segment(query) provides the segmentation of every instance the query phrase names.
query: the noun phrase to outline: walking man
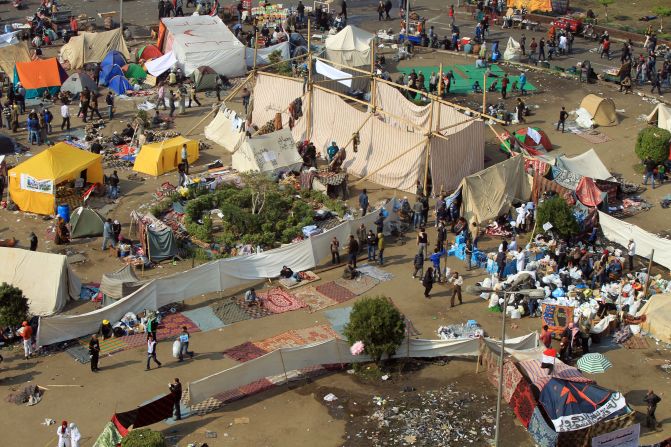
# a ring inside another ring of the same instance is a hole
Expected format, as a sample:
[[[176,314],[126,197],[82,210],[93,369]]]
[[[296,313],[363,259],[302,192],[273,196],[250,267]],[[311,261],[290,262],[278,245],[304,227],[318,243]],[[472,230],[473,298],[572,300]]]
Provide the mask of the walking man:
[[[91,368],[91,372],[99,372],[98,364],[99,360],[100,346],[99,341],[96,334],[92,334],[89,344],[89,349]]]
[[[363,189],[358,198],[359,202],[360,209],[362,210],[362,216],[365,216],[367,213],[369,204],[369,200],[367,194],[367,190]]]
[[[186,326],[182,326],[182,332],[179,337],[180,345],[179,358],[179,362],[182,362],[186,353],[192,358],[194,357],[194,352],[188,350],[189,346],[189,341],[190,337]]]
[[[175,95],[172,89],[171,91],[170,89],[168,98],[169,102],[169,110],[170,108],[169,116],[172,118],[176,109],[175,101],[176,101]]]
[[[428,267],[422,279],[422,284],[425,288],[424,293],[424,297],[428,299],[435,280],[434,277],[434,272],[433,267]]]
[[[174,415],[175,420],[181,420],[181,412],[180,403],[182,395],[182,386],[180,382],[179,378],[175,378],[173,383],[169,384],[169,389],[173,397]]]
[[[377,236],[377,243],[379,258],[379,265],[384,265],[384,255],[383,255],[385,247],[384,234],[380,231]]]
[[[507,74],[506,73],[502,79],[501,85],[501,89],[502,99],[504,99],[505,101],[507,94],[507,90],[509,82],[509,79]]]
[[[198,99],[196,95],[196,88],[194,84],[190,84],[189,87],[189,99],[190,97],[189,105],[189,109],[193,105],[191,104],[195,102],[198,106],[202,106]]]
[[[337,238],[337,237],[334,236],[330,244],[330,248],[332,256],[332,264],[337,265],[335,264],[340,264],[339,246],[339,242]]]
[[[181,162],[183,165],[185,174],[188,175],[189,173],[189,167],[188,156],[187,145],[183,143],[181,150]]]
[[[112,225],[112,221],[109,217],[105,222],[103,226],[103,232],[102,251],[105,251],[109,242],[112,248],[116,247],[113,235]]]
[[[112,91],[110,90],[106,96],[105,101],[107,106],[108,112],[108,119],[111,121],[113,119],[114,107],[114,97]]]
[[[636,244],[634,241],[634,239],[630,239],[627,246],[628,262],[630,271],[634,271],[634,260],[636,253]]]
[[[350,235],[348,246],[349,262],[351,264],[353,268],[356,268],[357,256],[357,255],[359,251],[359,246],[358,242],[355,238],[354,235]]]
[[[558,121],[556,130],[558,131],[561,125],[562,131],[563,134],[565,130],[565,122],[568,116],[568,112],[566,112],[565,107],[562,106],[559,116],[559,121]]]
[[[368,250],[368,255],[367,260],[372,261],[376,260],[376,251],[378,242],[375,233],[370,229],[366,237],[366,241]]]
[[[452,276],[453,277],[449,280],[453,285],[453,292],[451,297],[450,308],[454,307],[455,296],[459,298],[459,304],[463,304],[462,299],[462,293],[463,277],[460,276],[459,273],[455,271]]]
[[[657,165],[658,164],[649,157],[643,161],[645,168],[645,172],[643,185],[648,185],[648,179],[651,179],[652,185],[652,189],[655,189],[655,176],[654,171]]]
[[[247,88],[243,88],[242,97],[242,103],[244,108],[245,114],[246,116],[248,112],[248,108],[250,101],[251,94],[250,92]]]
[[[412,278],[416,278],[418,273],[421,280],[423,274],[423,270],[424,258],[422,254],[416,254],[414,258],[413,265],[413,271]]]
[[[417,236],[418,255],[420,254],[426,259],[427,257],[428,235],[426,232],[424,227],[420,227],[420,230]]]
[[[162,365],[162,363],[158,361],[156,354],[156,347],[157,343],[153,335],[149,332],[147,340],[147,362],[145,371],[150,371],[150,361],[153,359],[159,369]]]

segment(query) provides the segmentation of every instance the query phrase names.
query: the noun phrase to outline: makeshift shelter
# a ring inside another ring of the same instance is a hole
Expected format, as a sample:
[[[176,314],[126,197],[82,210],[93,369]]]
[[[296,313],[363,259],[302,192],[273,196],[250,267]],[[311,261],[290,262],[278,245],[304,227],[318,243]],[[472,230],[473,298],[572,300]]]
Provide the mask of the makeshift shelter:
[[[492,166],[484,170],[464,178],[461,183],[462,195],[462,216],[470,222],[475,221],[479,223],[484,223],[495,218],[504,213],[508,212],[514,202],[523,202],[529,200],[531,193],[531,186],[524,168],[524,158],[520,156],[515,156],[507,160]]]
[[[81,283],[79,279],[72,271],[67,262],[67,256],[63,255],[14,248],[0,247],[0,259],[2,259],[2,268],[0,268],[0,283],[5,282],[21,289],[29,302],[29,311],[30,315],[46,316],[54,314],[62,310],[70,298],[78,299],[81,289]]]
[[[60,52],[60,59],[69,63],[71,69],[77,69],[81,68],[88,63],[99,63],[105,60],[110,64],[124,65],[126,59],[130,57],[121,28],[108,31],[95,33],[85,32],[81,32],[76,36],[71,37],[67,44],[63,46]],[[108,55],[110,59],[106,59]]]
[[[116,64],[112,64],[114,65],[109,65],[102,67],[99,77],[99,83],[104,86],[107,86],[113,77],[118,76],[124,76],[122,68]]]
[[[600,190],[592,178],[586,177],[582,177],[578,183],[575,191],[578,199],[581,203],[588,207],[596,207],[607,199],[607,193]]]
[[[109,305],[124,297],[129,295],[143,286],[144,282],[137,277],[132,266],[128,265],[115,272],[103,274],[100,286],[100,290],[103,294],[103,305]]]
[[[256,52],[256,66],[267,65],[272,63],[269,56],[275,52],[279,52],[280,60],[287,60],[291,58],[291,48],[289,40],[268,47],[255,49],[253,48],[246,48],[246,64],[249,68],[254,66],[254,56]]]
[[[103,183],[102,156],[76,148],[65,143],[59,143],[33,156],[9,171],[9,192],[13,201],[22,211],[48,215],[55,214],[57,184],[82,177],[86,183]]]
[[[248,137],[243,141],[238,150],[233,153],[232,160],[232,167],[240,172],[262,172],[271,175],[276,175],[283,172],[299,170],[303,162],[302,158],[298,153],[290,129],[283,129],[271,133],[250,138]]]
[[[173,52],[178,64],[183,70],[184,74],[188,76],[199,67],[206,65],[214,69],[218,74],[232,77],[244,75],[247,71],[245,60],[245,45],[240,42],[226,25],[216,16],[203,15],[197,16],[165,18],[161,20],[157,47],[164,53]]]
[[[14,45],[9,45],[0,47],[0,70],[9,76],[12,75],[14,68],[17,63],[31,61],[30,55],[26,41],[21,41]]]
[[[158,176],[168,172],[176,170],[181,161],[181,149],[183,144],[187,144],[187,157],[190,164],[199,159],[199,141],[187,139],[181,136],[174,138],[160,142],[143,145],[139,153],[136,158],[133,168],[134,171],[141,172],[149,175]]]
[[[107,53],[100,63],[101,67],[105,67],[115,65],[123,66],[127,64],[127,56],[116,50],[112,50]]]
[[[39,59],[28,62],[17,62],[14,68],[14,87],[20,82],[26,90],[26,99],[31,99],[41,97],[47,89],[53,95],[58,93],[63,83],[68,78],[67,74],[56,58],[50,58],[48,59]]]
[[[78,207],[71,213],[70,220],[70,238],[95,237],[103,235],[104,218],[96,211],[87,207]]]
[[[571,158],[569,158],[563,155],[556,157],[556,166],[582,176],[591,178],[597,180],[612,180],[613,176],[604,164],[594,149],[593,148],[579,155]]]
[[[580,106],[580,108],[586,110],[589,114],[594,125],[603,126],[612,126],[618,124],[618,120],[614,101],[610,98],[604,98],[593,94],[589,94],[582,99]]]
[[[512,0],[506,3],[509,8],[513,8],[517,9],[526,8],[530,12],[538,11],[547,12],[552,12],[552,4],[551,0]]]
[[[512,135],[505,133],[502,138],[506,141],[500,145],[501,150],[506,153],[519,152],[518,148],[526,151],[531,155],[537,155],[545,153],[552,150],[552,145],[548,136],[544,131],[537,127],[527,127],[515,131]],[[518,141],[510,141],[513,136]]]
[[[124,75],[117,75],[110,79],[108,84],[108,88],[114,91],[118,95],[125,94],[127,90],[133,90],[133,87]]]
[[[371,49],[371,45],[374,35],[368,32],[354,26],[348,25],[335,35],[331,35],[325,40],[326,55],[328,59],[336,63],[352,67],[365,66],[370,66]]]
[[[225,105],[222,105],[212,121],[204,128],[204,133],[206,138],[223,147],[228,151],[232,153],[236,151],[243,140],[245,135],[244,128],[244,119],[238,116],[235,111],[226,108]]]
[[[648,123],[658,126],[657,127],[671,131],[671,108],[665,104],[659,103],[647,118]]]
[[[653,337],[665,343],[671,343],[671,294],[656,294],[651,296],[647,303],[638,311],[637,316],[645,315],[647,320],[640,324],[641,329],[649,334]]]
[[[98,90],[98,87],[88,74],[82,72],[71,74],[71,76],[62,84],[61,90],[69,92],[75,96],[79,94],[87,87],[90,91],[95,92]]]
[[[131,213],[132,221],[131,225],[137,225],[140,241],[147,258],[151,261],[159,261],[173,258],[177,253],[177,244],[172,229],[159,220],[150,215],[146,215],[142,216],[133,211]]]
[[[522,55],[522,51],[520,43],[511,37],[509,37],[503,56],[504,61],[512,61],[519,62]]]
[[[206,66],[202,66],[195,69],[191,75],[196,91],[216,90],[217,81],[219,76],[212,68]]]
[[[144,69],[140,65],[136,64],[129,64],[121,68],[123,69],[126,79],[135,79],[139,81],[146,79],[147,75]]]
[[[145,61],[158,58],[164,55],[156,46],[152,45],[145,45],[147,46],[140,47],[137,52],[137,60],[145,60]]]

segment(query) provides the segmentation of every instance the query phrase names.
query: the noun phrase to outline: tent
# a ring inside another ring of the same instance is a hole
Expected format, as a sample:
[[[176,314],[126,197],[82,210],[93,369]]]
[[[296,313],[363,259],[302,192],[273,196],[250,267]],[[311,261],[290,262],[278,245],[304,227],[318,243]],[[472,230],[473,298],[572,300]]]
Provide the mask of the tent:
[[[524,149],[531,155],[539,155],[552,150],[552,145],[549,138],[545,132],[539,128],[535,127],[530,127],[517,130],[511,135],[506,132],[501,136],[505,141],[500,146],[501,150],[506,153],[519,153],[518,148]],[[518,141],[514,142],[510,141],[513,136]]]
[[[56,313],[63,309],[70,298],[78,299],[81,291],[81,283],[79,279],[72,271],[67,262],[67,256],[42,252],[32,251],[16,248],[0,247],[0,259],[2,259],[2,268],[0,268],[0,283],[5,282],[21,289],[29,302],[29,311],[30,315],[47,316]]]
[[[159,261],[173,258],[177,253],[177,248],[175,238],[172,230],[167,227],[157,229],[147,226],[144,235],[146,238],[146,245],[148,254],[148,258],[152,261]]]
[[[136,158],[133,170],[139,172],[154,176],[158,176],[168,172],[176,170],[181,160],[181,149],[183,144],[187,144],[187,152],[189,164],[195,162],[199,157],[199,141],[187,139],[181,136],[167,140],[150,144],[144,144]]]
[[[98,87],[88,74],[82,72],[73,74],[62,84],[61,90],[70,92],[74,95],[77,95],[83,91],[85,87],[88,87],[90,91],[95,92],[98,90]]]
[[[123,54],[116,50],[112,50],[107,53],[103,59],[100,65],[103,67],[115,65],[123,66],[127,64],[127,57]]]
[[[328,37],[325,42],[326,54],[328,59],[336,63],[352,67],[363,66],[370,66],[371,45],[374,35],[368,32],[356,27],[348,25],[336,34]]]
[[[647,303],[638,311],[637,316],[646,315],[646,321],[640,324],[642,330],[648,333],[653,337],[665,343],[671,343],[671,294],[656,294],[651,296]]]
[[[219,17],[206,15],[198,16],[163,18],[160,23],[158,48],[164,53],[173,52],[178,64],[188,76],[200,66],[207,65],[214,69],[218,74],[232,77],[244,75],[247,71],[245,60],[245,47]]]
[[[261,172],[273,175],[278,174],[283,171],[299,170],[303,162],[302,158],[298,153],[290,129],[284,129],[264,135],[244,139],[238,150],[233,153],[232,160],[232,167],[240,172]]]
[[[552,12],[552,4],[551,0],[512,0],[506,3],[509,8],[513,8],[517,9],[526,8],[530,12],[538,11],[547,12]]]
[[[31,61],[30,55],[26,41],[21,41],[15,45],[11,45],[0,47],[0,70],[8,75],[12,73],[16,64],[20,62],[27,62]]]
[[[60,90],[61,86],[68,76],[56,58],[50,58],[48,59],[39,59],[28,62],[17,62],[14,68],[14,87],[20,82],[26,90],[26,99],[40,98],[47,89],[53,95],[57,94]]]
[[[601,191],[592,178],[586,177],[582,177],[578,183],[575,191],[578,199],[582,204],[588,207],[596,207],[603,202],[606,197],[607,199],[607,193]]]
[[[202,66],[194,70],[191,76],[197,91],[216,90],[217,80],[219,75],[211,68],[207,66]]]
[[[107,86],[112,78],[116,76],[124,76],[123,70],[120,65],[115,64],[113,65],[109,65],[102,67],[99,78],[99,83],[104,86]]]
[[[90,208],[80,206],[71,213],[70,220],[70,234],[72,238],[91,237],[101,236],[103,234],[104,218],[96,211]]]
[[[524,166],[524,156],[515,156],[507,160],[464,178],[461,183],[462,193],[462,214],[469,222],[476,221],[482,224],[497,217],[502,214],[508,212],[514,202],[528,200],[531,194],[531,187]]]
[[[275,52],[279,52],[280,60],[287,60],[291,58],[291,46],[289,41],[285,41],[268,47],[256,49],[256,62],[257,66],[271,64],[272,62],[269,56]],[[246,48],[246,64],[249,68],[254,66],[254,55],[255,51],[254,48]]]
[[[647,119],[650,124],[654,124],[658,127],[671,131],[671,107],[668,106],[660,102],[655,108],[648,117]]]
[[[48,215],[55,214],[55,198],[56,186],[62,182],[83,177],[87,183],[103,183],[102,159],[101,155],[82,150],[61,142],[28,159],[9,171],[9,190],[11,198],[22,211]]]
[[[140,65],[136,64],[129,64],[121,68],[125,73],[125,77],[128,79],[135,79],[139,81],[146,79],[147,75],[144,69]]]
[[[127,90],[133,90],[133,87],[126,78],[125,76],[121,75],[116,75],[110,80],[108,84],[108,88],[112,90],[119,95],[125,94]]]
[[[110,59],[114,63],[121,65],[125,65],[125,59],[129,59],[129,53],[121,29],[117,28],[109,31],[95,33],[85,32],[81,32],[76,36],[71,37],[67,44],[63,46],[60,52],[60,59],[65,62],[69,63],[71,69],[77,69],[81,68],[88,63],[99,63],[105,59],[111,54]]]
[[[570,158],[563,155],[556,158],[556,165],[561,168],[582,176],[591,178],[597,180],[612,180],[613,176],[603,163],[596,152],[593,148],[580,155]]]
[[[114,273],[103,274],[100,286],[100,290],[103,294],[103,305],[111,304],[117,300],[129,295],[145,285],[135,274],[132,266],[127,265]]]
[[[154,45],[147,45],[140,48],[137,52],[137,60],[145,60],[155,59],[160,57],[164,54]]]
[[[503,55],[503,59],[506,61],[512,61],[519,62],[521,58],[522,52],[520,43],[515,40],[510,36]]]
[[[232,153],[236,151],[242,142],[245,135],[244,128],[244,119],[238,116],[235,111],[228,109],[223,104],[214,119],[204,128],[204,133],[206,138],[223,147],[228,151]]]
[[[593,94],[589,94],[582,99],[580,106],[580,108],[586,110],[592,118],[593,124],[600,126],[612,126],[618,124],[618,120],[614,101],[610,98],[604,98]]]

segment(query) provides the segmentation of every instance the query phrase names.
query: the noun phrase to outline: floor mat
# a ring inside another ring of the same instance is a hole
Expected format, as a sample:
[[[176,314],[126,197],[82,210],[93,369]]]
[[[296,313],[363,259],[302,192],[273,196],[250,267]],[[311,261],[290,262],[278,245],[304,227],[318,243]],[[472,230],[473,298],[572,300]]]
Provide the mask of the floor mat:
[[[226,326],[215,314],[211,307],[207,306],[200,308],[182,312],[183,314],[197,325],[201,331],[207,331],[217,329]]]
[[[380,281],[373,277],[368,275],[359,275],[356,279],[352,280],[343,279],[341,278],[334,281],[337,284],[345,288],[351,292],[356,295],[361,295],[365,293],[380,283]]]
[[[643,337],[634,335],[621,344],[628,349],[646,349],[649,347],[647,339]]]
[[[256,319],[265,317],[273,314],[273,312],[268,309],[264,306],[254,305],[250,306],[245,303],[244,298],[241,297],[236,299],[237,305],[252,319]],[[260,291],[257,295],[261,295]]]
[[[217,302],[210,305],[210,307],[217,318],[223,322],[226,325],[232,324],[240,321],[247,320],[251,318],[236,302],[236,298],[232,297]]]
[[[264,308],[274,313],[282,313],[295,310],[306,307],[306,304],[289,292],[280,288],[274,288],[264,291],[260,291],[257,295],[262,300]]]
[[[251,342],[246,342],[228,349],[223,352],[224,355],[236,361],[241,362],[245,362],[259,357],[269,352],[260,348]]]
[[[307,342],[300,336],[293,331],[287,331],[260,341],[258,341],[253,343],[258,349],[266,353],[282,348],[291,348],[305,345]]]
[[[199,332],[200,330],[196,324],[180,312],[170,313],[162,317],[161,321],[157,329],[157,338],[160,340],[176,337],[182,332],[183,327],[187,328],[188,332]]]
[[[352,310],[352,307],[344,307],[346,308],[341,308],[329,310],[324,312],[324,316],[329,322],[334,330],[339,334],[344,335],[344,327],[349,321],[350,314]]]
[[[111,338],[104,340],[102,338],[99,338],[100,350],[99,354],[101,357],[107,355],[122,351],[128,348],[123,339],[125,337],[119,338]],[[79,344],[88,349],[89,341],[90,341],[90,336],[79,338]]]
[[[391,280],[394,276],[390,273],[374,265],[370,264],[365,264],[356,268],[363,274],[369,276],[381,282]]]
[[[357,296],[347,289],[337,284],[333,281],[320,285],[316,287],[316,290],[324,295],[337,302],[340,303],[347,301]]]
[[[338,302],[317,291],[313,286],[308,286],[292,291],[292,292],[296,297],[306,304],[310,312],[312,312],[338,304]]]
[[[90,356],[88,348],[78,344],[71,347],[66,350],[67,353],[80,363],[85,364],[90,362]]]
[[[301,281],[296,283],[294,279],[283,278],[278,281],[281,286],[289,290],[299,288],[313,282],[317,281],[321,279],[318,275],[311,271],[299,272],[301,279]]]

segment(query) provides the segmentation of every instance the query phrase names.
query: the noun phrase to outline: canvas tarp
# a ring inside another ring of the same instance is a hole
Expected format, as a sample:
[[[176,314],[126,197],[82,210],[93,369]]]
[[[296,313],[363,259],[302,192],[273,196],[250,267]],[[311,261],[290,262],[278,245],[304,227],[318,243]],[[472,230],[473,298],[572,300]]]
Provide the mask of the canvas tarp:
[[[70,220],[70,234],[72,238],[91,237],[101,236],[103,234],[104,220],[102,216],[96,211],[90,208],[79,207],[71,213]]]
[[[161,49],[164,54],[172,51],[187,77],[200,66],[211,66],[218,74],[232,77],[244,75],[247,70],[245,59],[245,47],[219,17],[205,15],[184,17],[162,18],[161,25],[165,27],[164,36]]]
[[[54,213],[56,185],[64,181],[77,179],[84,170],[86,177],[85,181],[89,183],[103,183],[102,156],[76,148],[65,143],[59,143],[30,158],[9,171],[9,191],[12,199],[22,211],[48,215]]]
[[[528,178],[524,169],[524,157],[516,156],[463,179],[461,184],[462,192],[462,214],[469,222],[476,221],[480,223],[484,223],[495,218],[504,213],[508,212],[513,202],[530,200],[531,190]]]
[[[519,62],[522,55],[521,44],[511,37],[509,37],[503,56],[504,61],[510,61]]]
[[[650,254],[654,249],[654,261],[659,264],[667,268],[671,269],[671,240],[659,237],[653,234],[648,232],[637,226],[617,219],[603,212],[599,212],[599,223],[604,234],[607,239],[620,245],[626,247],[630,238],[636,242],[637,255],[648,259]]]
[[[87,32],[81,32],[76,36],[71,37],[68,43],[63,46],[60,52],[60,60],[69,62],[71,69],[78,69],[82,67],[87,63],[100,63],[103,59],[110,51],[115,50],[123,55],[127,61],[130,57],[121,29],[117,28],[109,31],[93,33]]]
[[[144,283],[136,276],[132,266],[128,265],[115,272],[103,274],[100,286],[100,291],[107,297],[115,299],[120,299],[132,293],[141,288]]]
[[[3,47],[17,44],[19,42],[19,38],[18,35],[19,31],[16,31],[7,33],[0,35],[0,47]]]
[[[658,127],[664,129],[671,131],[671,107],[667,106],[666,104],[660,103],[655,108],[648,117],[647,119],[649,123],[654,124]]]
[[[290,59],[290,44],[288,40],[268,47],[261,48],[257,48],[256,55],[256,62],[257,66],[271,64],[270,55],[276,51],[280,51],[280,60],[286,60]],[[246,64],[249,68],[254,66],[254,49],[246,47]]]
[[[148,257],[151,261],[159,261],[173,258],[176,254],[177,251],[176,242],[171,228],[153,229],[148,227],[146,232],[148,252],[149,250]]]
[[[604,98],[593,94],[589,94],[582,99],[580,106],[580,108],[585,109],[591,116],[594,124],[600,126],[612,126],[618,124],[618,120],[614,101],[610,98]]]
[[[339,32],[326,38],[325,45],[327,58],[336,63],[351,67],[364,66],[370,66],[371,49],[371,45],[374,35],[368,32],[356,27],[348,25]]]
[[[14,87],[19,81],[26,90],[26,99],[31,99],[39,97],[47,90],[53,95],[59,92],[61,86],[68,76],[56,58],[40,59],[28,62],[17,62],[14,68]]]
[[[5,282],[21,289],[29,302],[29,311],[30,315],[46,316],[54,314],[62,310],[70,298],[79,298],[81,286],[80,280],[71,270],[67,262],[67,257],[63,255],[32,251],[15,248],[0,247],[0,259],[2,259],[0,270],[0,283]],[[40,280],[35,280],[38,275]]]
[[[158,176],[176,170],[181,161],[181,149],[183,144],[187,144],[187,158],[190,164],[199,159],[199,141],[187,139],[181,136],[174,138],[160,142],[143,145],[136,158],[133,168],[134,171],[141,172],[149,175]]]
[[[597,180],[612,180],[613,176],[604,164],[594,149],[593,148],[577,156],[570,158],[563,155],[556,157],[556,165],[561,168],[582,176],[591,178]]]
[[[244,128],[244,119],[238,116],[235,111],[228,109],[223,104],[213,119],[204,129],[204,134],[207,139],[221,146],[229,152],[235,152],[243,141],[245,135]]]
[[[514,8],[518,9],[525,8],[530,12],[537,11],[548,12],[552,11],[552,4],[551,0],[512,0],[506,3],[509,8]]]
[[[671,343],[671,294],[656,294],[651,296],[648,302],[638,311],[637,316],[646,315],[646,321],[640,324],[642,330],[648,333],[653,337],[665,343]]]
[[[262,172],[273,175],[288,171],[299,170],[303,161],[297,150],[290,130],[285,128],[268,134],[252,137],[245,138],[237,150],[233,153],[232,160],[232,167],[240,172]]]
[[[11,78],[16,63],[24,62],[28,62],[31,60],[27,44],[25,41],[21,41],[15,45],[11,45],[0,47],[0,70]]]

